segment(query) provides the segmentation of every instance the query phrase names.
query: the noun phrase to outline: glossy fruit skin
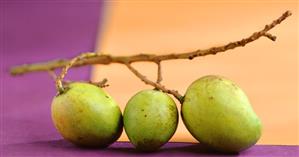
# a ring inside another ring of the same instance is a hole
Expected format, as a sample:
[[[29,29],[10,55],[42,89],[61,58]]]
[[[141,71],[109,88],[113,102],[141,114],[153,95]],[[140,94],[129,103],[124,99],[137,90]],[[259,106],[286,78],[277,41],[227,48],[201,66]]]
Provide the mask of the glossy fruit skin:
[[[51,108],[52,112],[52,119],[56,128],[65,139],[76,145],[84,147],[106,147],[118,139],[122,132],[123,125],[122,121],[122,117],[120,109],[116,102],[103,90],[100,88],[91,84],[85,83],[71,83],[66,91],[63,93],[54,97]]]
[[[210,75],[201,78],[192,83],[188,88],[184,98],[184,101],[182,107],[182,116],[184,124],[192,135],[201,143],[215,150],[233,153],[239,152],[248,148],[257,142],[261,135],[261,122],[253,110],[247,97],[243,91],[233,82],[221,76]]]
[[[158,149],[163,145],[168,142],[175,132],[177,127],[178,121],[178,111],[175,103],[171,97],[164,93],[160,91],[154,90],[144,90],[139,92],[130,99],[127,104],[125,108],[124,115],[124,126],[126,133],[129,137],[130,141],[138,150],[145,151],[154,151]]]

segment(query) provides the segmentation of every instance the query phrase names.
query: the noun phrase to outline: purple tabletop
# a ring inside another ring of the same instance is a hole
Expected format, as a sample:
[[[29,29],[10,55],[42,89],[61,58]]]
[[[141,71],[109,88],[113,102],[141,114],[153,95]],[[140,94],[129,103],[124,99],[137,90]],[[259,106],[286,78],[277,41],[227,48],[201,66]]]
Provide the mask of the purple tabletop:
[[[15,77],[9,76],[9,68],[15,65],[27,63],[43,61],[60,58],[70,58],[82,52],[93,51],[95,46],[99,20],[101,12],[102,2],[97,0],[59,0],[55,1],[43,0],[0,0],[0,38],[0,61],[1,69],[0,74],[1,88],[0,92],[1,100],[0,116],[1,124],[1,136],[0,140],[2,153],[2,146],[6,145],[20,143],[30,143],[38,141],[53,140],[61,138],[53,126],[50,114],[50,105],[53,97],[56,93],[53,79],[46,73],[36,73]],[[89,80],[90,67],[79,68],[72,69],[67,77],[73,80]]]
[[[0,106],[1,104],[0,113],[1,126],[0,135],[0,156],[99,156],[123,156],[127,155],[138,156],[142,155],[151,156],[217,156],[221,155],[210,152],[202,146],[197,144],[185,143],[168,143],[158,152],[148,154],[144,154],[136,151],[131,144],[122,142],[115,143],[108,148],[104,149],[80,149],[64,141],[55,129],[51,121],[50,108],[51,100],[56,93],[53,81],[47,73],[34,73],[17,77],[11,77],[9,74],[9,68],[14,65],[60,58],[70,58],[82,52],[93,51],[94,49],[99,20],[103,4],[101,1],[93,0],[58,0],[54,1],[44,0],[0,0],[0,37],[0,71]],[[255,146],[239,154],[241,156],[287,156],[289,157],[298,156],[298,146],[266,146]],[[89,67],[75,69],[70,71],[68,78],[74,80],[88,80],[89,76]]]
[[[185,156],[212,156],[210,157],[219,156],[236,156],[249,157],[258,156],[281,157],[294,157],[298,156],[298,146],[275,146],[271,145],[265,146],[255,146],[249,149],[238,154],[222,154],[211,151],[199,144],[183,143],[168,143],[159,150],[155,152],[149,153],[145,153],[137,151],[130,143],[126,142],[117,142],[113,144],[109,147],[104,149],[86,149],[78,148],[67,142],[63,140],[52,140],[50,141],[42,141],[29,143],[19,144],[13,144],[4,146],[4,155],[11,156],[45,156],[43,157],[52,156],[70,156],[74,157],[91,156],[136,156],[176,156],[180,157]]]

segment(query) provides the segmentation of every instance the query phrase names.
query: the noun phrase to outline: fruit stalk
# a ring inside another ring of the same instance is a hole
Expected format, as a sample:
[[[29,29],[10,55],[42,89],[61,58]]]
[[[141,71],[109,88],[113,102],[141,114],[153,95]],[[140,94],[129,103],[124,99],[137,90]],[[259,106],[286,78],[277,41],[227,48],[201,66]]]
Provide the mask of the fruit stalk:
[[[94,56],[98,54],[95,53],[83,53],[78,56],[71,59],[69,63],[64,67],[63,68],[59,76],[56,76],[55,72],[53,71],[49,71],[50,76],[55,80],[56,90],[57,88],[58,94],[62,94],[65,90],[65,88],[63,84],[68,84],[72,82],[70,81],[63,81],[63,80],[69,69],[70,68],[77,62],[81,60],[89,58]],[[103,79],[102,81],[98,82],[88,82],[90,83],[100,87],[104,87],[108,85],[106,85],[107,79]]]
[[[266,37],[275,42],[276,37],[267,32],[283,21],[288,17],[292,15],[290,11],[286,11],[278,18],[267,25],[261,30],[254,33],[248,37],[237,41],[231,42],[225,45],[221,46],[208,48],[203,50],[199,49],[194,51],[174,54],[174,53],[162,55],[148,54],[140,54],[129,56],[123,56],[101,55],[94,55],[83,60],[77,62],[72,66],[76,67],[94,64],[105,64],[105,65],[113,63],[117,63],[124,64],[138,62],[154,62],[156,63],[167,60],[182,59],[192,59],[196,57],[210,55],[214,55],[218,53],[233,49],[238,47],[242,47],[249,43],[254,41],[262,37]],[[11,68],[10,73],[13,75],[18,75],[32,72],[53,70],[59,68],[61,68],[69,64],[70,60],[64,59],[58,59],[60,60],[55,60],[41,63],[27,64],[16,66]]]
[[[157,62],[157,67],[158,65],[157,70],[157,79],[156,83],[160,83],[162,80],[162,73],[161,66],[161,62]]]
[[[147,77],[143,75],[134,68],[131,64],[127,63],[126,65],[130,71],[143,81],[144,83],[152,86],[164,92],[172,95],[181,103],[183,102],[183,97],[179,92],[175,90],[171,90],[167,88],[163,85],[158,82],[159,81],[155,82],[150,80],[146,78]],[[158,75],[162,75],[160,74],[162,73],[158,74]],[[159,76],[158,77],[159,79]]]

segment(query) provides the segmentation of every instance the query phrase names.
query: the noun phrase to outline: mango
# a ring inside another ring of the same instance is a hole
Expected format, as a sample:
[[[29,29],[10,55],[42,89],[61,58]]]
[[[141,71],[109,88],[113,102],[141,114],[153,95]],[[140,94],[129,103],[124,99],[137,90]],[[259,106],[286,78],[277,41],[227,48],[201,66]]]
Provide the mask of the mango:
[[[86,83],[81,83],[77,82],[75,83],[71,83],[67,88],[65,92],[54,97],[51,108],[52,112],[52,119],[56,128],[65,139],[76,145],[86,147],[106,147],[118,139],[122,132],[123,124],[122,119],[122,115],[119,107],[110,95],[109,95],[102,89],[94,85]]]
[[[186,92],[181,110],[183,121],[190,133],[201,143],[215,150],[232,153],[239,152],[248,148],[256,143],[259,139],[261,135],[261,122],[255,113],[245,93],[233,82],[221,76],[210,75],[201,78],[193,82],[188,88]]]
[[[177,127],[178,121],[178,113],[176,105],[172,98],[166,94],[160,91],[156,90],[144,90],[139,92],[130,99],[127,104],[125,108],[124,115],[124,127],[127,134],[131,142],[138,150],[145,151],[155,151],[168,142],[175,132]]]

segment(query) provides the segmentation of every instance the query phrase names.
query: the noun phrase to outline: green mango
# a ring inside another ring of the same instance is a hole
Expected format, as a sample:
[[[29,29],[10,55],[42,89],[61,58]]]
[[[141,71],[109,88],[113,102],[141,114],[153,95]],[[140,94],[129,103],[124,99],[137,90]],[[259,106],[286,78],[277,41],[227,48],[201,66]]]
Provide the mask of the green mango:
[[[76,145],[86,147],[106,147],[118,139],[122,132],[123,125],[122,121],[122,117],[120,109],[116,102],[102,89],[94,85],[86,83],[71,83],[67,88],[65,92],[54,97],[51,108],[52,112],[52,119],[56,128],[65,139]]]
[[[168,142],[175,132],[177,127],[178,121],[178,111],[175,103],[172,98],[165,93],[155,90],[144,90],[139,92],[130,99],[127,104],[125,108],[124,115],[124,127],[127,134],[131,143],[139,150],[144,151],[153,151],[159,149],[163,145]]]
[[[215,150],[234,153],[244,150],[255,144],[259,139],[261,135],[261,122],[253,110],[249,101],[245,93],[233,82],[221,76],[214,76],[206,76],[199,79],[194,82],[189,86],[185,95],[181,111],[184,124],[192,135],[201,143]]]

